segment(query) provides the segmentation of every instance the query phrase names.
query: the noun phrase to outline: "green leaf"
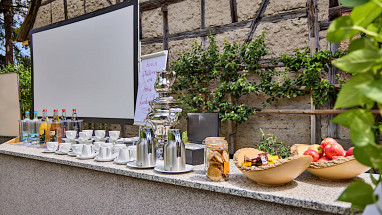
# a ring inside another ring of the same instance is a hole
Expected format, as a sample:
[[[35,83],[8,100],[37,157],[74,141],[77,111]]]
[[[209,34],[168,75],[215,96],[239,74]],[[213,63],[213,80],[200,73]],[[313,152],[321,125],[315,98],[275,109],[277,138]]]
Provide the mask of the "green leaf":
[[[369,98],[379,103],[382,103],[382,79],[378,79],[380,80],[376,80],[365,83],[357,86],[357,89]]]
[[[370,157],[367,152],[365,147],[355,147],[353,151],[353,154],[357,161],[361,162],[360,163],[370,167],[373,167],[373,164],[370,158]]]
[[[359,6],[368,2],[370,1],[368,0],[340,0],[341,4],[342,5],[346,7],[352,8],[355,7]]]
[[[358,182],[354,182],[348,186],[338,199],[340,201],[352,203],[352,207],[358,209],[362,210],[369,204],[373,204],[375,201],[373,188],[368,184],[364,182],[356,181]]]
[[[372,171],[370,171],[370,176],[372,183],[376,186],[377,186],[381,179],[381,175],[379,175],[379,179],[377,180],[373,175]]]
[[[345,72],[357,74],[358,73],[363,73],[369,71],[377,62],[377,61],[381,59],[381,56],[377,50],[363,49],[355,51],[354,51],[334,61],[333,62],[334,65]]]
[[[336,19],[331,23],[327,31],[327,40],[333,43],[337,43],[342,41],[351,37],[351,33],[354,32],[353,27],[352,29],[353,23],[353,19],[348,16],[344,16]]]
[[[361,49],[371,49],[378,50],[378,44],[374,37],[362,37],[352,41],[349,46],[348,49],[349,52],[352,52]]]
[[[373,75],[366,73],[362,74],[359,74],[352,77],[341,89],[338,95],[335,105],[334,109],[352,107],[360,105],[362,106],[366,104],[370,104],[374,102],[363,94],[355,87],[373,79]]]
[[[368,111],[364,109],[350,109],[352,110],[348,110],[340,114],[333,118],[332,122],[335,123],[339,124],[348,128],[350,128],[352,123],[355,118],[358,118],[365,123],[369,124],[373,124],[374,120],[374,118],[372,114]]]
[[[382,8],[380,7],[372,1],[367,2],[369,3],[364,4],[361,6],[354,8],[350,15],[350,17],[353,21],[354,25],[359,26],[365,28],[377,18],[382,12]],[[358,33],[354,31],[352,37]]]
[[[350,140],[351,138],[353,144],[358,147],[362,147],[375,142],[375,136],[372,127],[374,123],[369,123],[361,118],[357,117],[355,117],[352,122],[350,128]]]

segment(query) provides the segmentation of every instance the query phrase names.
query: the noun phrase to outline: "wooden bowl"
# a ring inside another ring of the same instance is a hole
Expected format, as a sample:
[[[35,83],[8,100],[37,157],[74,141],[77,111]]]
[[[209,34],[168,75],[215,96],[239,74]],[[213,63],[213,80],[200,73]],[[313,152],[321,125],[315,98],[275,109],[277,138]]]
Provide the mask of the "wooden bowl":
[[[356,177],[362,173],[363,173],[370,169],[370,167],[364,165],[358,162],[352,155],[348,157],[342,158],[330,161],[324,162],[312,162],[307,169],[307,171],[316,176],[323,179],[330,180],[345,180],[350,179]],[[293,154],[298,155],[302,155],[307,149],[310,145],[301,144],[297,144],[292,146],[291,150]]]
[[[236,152],[233,159],[235,164],[240,171],[250,179],[254,181],[259,184],[267,186],[277,186],[282,185],[291,181],[298,177],[304,170],[308,167],[312,160],[312,156],[302,155],[297,155],[266,166],[258,167],[247,167],[241,166],[241,163],[244,162],[244,156],[251,158],[257,157],[262,151],[252,148],[244,148],[237,151]]]

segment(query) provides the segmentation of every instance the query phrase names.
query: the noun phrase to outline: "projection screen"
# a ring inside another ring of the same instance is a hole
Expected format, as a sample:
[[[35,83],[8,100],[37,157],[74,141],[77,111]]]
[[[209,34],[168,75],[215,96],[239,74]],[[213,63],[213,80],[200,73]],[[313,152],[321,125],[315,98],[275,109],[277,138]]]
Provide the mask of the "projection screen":
[[[138,58],[138,1],[127,1],[122,3],[78,17],[40,28],[33,29],[31,33],[32,45],[32,56],[33,68],[32,72],[33,100],[33,108],[40,112],[44,109],[48,109],[48,114],[52,115],[54,109],[66,109],[69,116],[73,108],[77,109],[77,113],[80,118],[96,119],[100,121],[124,122],[128,124],[133,124],[137,86]]]

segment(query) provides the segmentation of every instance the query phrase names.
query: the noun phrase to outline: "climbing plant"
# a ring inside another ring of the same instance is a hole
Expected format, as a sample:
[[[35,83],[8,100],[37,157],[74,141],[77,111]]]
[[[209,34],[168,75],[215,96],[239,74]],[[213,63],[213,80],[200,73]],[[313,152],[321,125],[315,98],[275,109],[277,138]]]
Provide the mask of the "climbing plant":
[[[218,112],[221,121],[232,121],[237,124],[245,121],[261,107],[249,107],[248,105],[239,103],[240,98],[252,93],[258,94],[263,93],[268,96],[262,107],[281,98],[292,98],[313,92],[314,104],[321,105],[326,103],[329,96],[335,96],[336,92],[334,85],[320,75],[322,70],[328,71],[331,59],[341,56],[340,52],[332,53],[328,51],[321,51],[311,55],[308,48],[301,52],[297,50],[294,56],[285,55],[279,60],[286,65],[284,70],[271,68],[267,69],[261,69],[258,62],[268,54],[268,49],[265,43],[265,32],[253,40],[247,43],[230,43],[226,41],[220,50],[214,37],[209,36],[209,45],[204,49],[195,42],[189,50],[184,50],[177,60],[172,65],[172,69],[177,72],[177,78],[174,87],[174,93],[178,93],[178,99],[181,103],[185,112]],[[258,75],[258,80],[250,81],[249,75]],[[292,78],[291,74],[297,77]]]

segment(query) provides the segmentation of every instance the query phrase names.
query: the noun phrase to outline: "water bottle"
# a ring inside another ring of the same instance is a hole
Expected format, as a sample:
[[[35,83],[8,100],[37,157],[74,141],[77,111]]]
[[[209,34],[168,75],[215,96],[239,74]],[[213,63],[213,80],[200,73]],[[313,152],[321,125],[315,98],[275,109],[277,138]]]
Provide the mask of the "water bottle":
[[[25,111],[25,116],[24,120],[22,120],[20,124],[21,126],[20,131],[21,129],[21,133],[20,142],[25,143],[30,143],[30,121],[29,111]]]
[[[39,139],[40,135],[39,134],[40,124],[40,120],[38,120],[37,116],[38,112],[36,111],[34,111],[34,115],[33,119],[30,123],[30,134],[29,134],[32,145],[39,145]]]

